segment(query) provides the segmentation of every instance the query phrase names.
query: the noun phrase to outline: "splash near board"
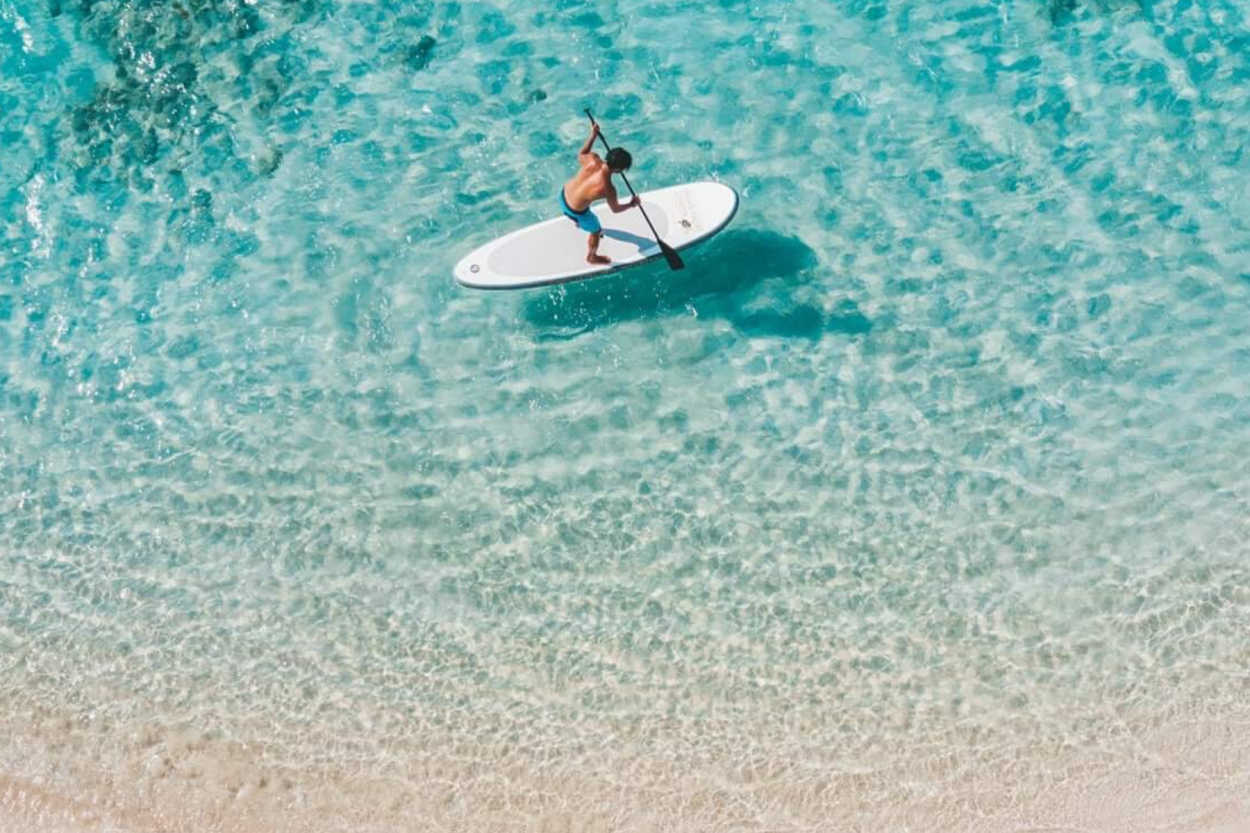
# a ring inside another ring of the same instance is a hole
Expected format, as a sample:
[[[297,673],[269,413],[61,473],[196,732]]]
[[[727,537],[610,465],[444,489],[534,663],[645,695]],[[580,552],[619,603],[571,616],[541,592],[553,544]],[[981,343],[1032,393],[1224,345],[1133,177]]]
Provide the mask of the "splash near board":
[[[586,234],[564,215],[526,227],[484,245],[463,258],[454,269],[455,279],[464,286],[477,289],[506,290],[546,286],[597,277],[663,257],[662,251],[640,211],[630,210],[615,215],[603,204],[591,208],[603,227],[603,236],[598,252],[611,258],[611,263],[597,266],[586,261]],[[721,183],[704,181],[641,193],[642,205],[661,239],[675,250],[690,247],[721,232],[734,217],[740,200],[734,189]]]

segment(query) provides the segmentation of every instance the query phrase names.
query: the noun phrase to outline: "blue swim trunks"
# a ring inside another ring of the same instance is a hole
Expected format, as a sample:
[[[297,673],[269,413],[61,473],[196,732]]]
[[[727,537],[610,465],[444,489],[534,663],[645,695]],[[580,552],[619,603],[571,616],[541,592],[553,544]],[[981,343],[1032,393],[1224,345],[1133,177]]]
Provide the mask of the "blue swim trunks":
[[[578,228],[591,234],[600,233],[602,229],[599,220],[589,208],[580,212],[574,211],[568,204],[562,187],[559,196],[562,213],[567,217],[575,222]]]

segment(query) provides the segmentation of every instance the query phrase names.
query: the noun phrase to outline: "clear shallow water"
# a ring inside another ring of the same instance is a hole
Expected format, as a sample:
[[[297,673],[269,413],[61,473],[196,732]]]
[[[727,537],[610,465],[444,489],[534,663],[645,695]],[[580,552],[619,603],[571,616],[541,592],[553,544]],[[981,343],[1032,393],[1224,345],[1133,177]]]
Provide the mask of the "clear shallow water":
[[[56,803],[94,796],[116,824],[238,828],[271,812],[318,829],[419,823],[456,829],[835,829],[861,823],[996,829],[1091,821],[1075,796],[1126,772],[1111,795],[1158,798],[1185,791],[1209,820],[1247,792],[1250,448],[1250,209],[1250,29],[1239,3],[876,4],[297,4],[258,6],[0,3],[0,701],[0,776]],[[581,107],[593,105],[610,138],[635,150],[637,185],[721,177],[744,195],[739,219],[676,276],[659,267],[548,293],[480,294],[455,288],[449,270],[462,253],[510,227],[544,217],[585,128]],[[31,803],[0,791],[15,814]]]

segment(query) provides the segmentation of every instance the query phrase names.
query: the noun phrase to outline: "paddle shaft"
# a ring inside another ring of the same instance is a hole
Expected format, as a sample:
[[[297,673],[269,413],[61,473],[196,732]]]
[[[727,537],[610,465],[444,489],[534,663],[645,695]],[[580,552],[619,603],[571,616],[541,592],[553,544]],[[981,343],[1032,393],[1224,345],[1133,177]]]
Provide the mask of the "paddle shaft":
[[[633,197],[637,199],[637,206],[672,269],[676,270],[683,268],[684,264],[676,251],[662,240],[644,209],[640,198],[623,172],[617,172]],[[607,151],[611,151],[612,147],[600,129],[598,136]],[[594,126],[599,127],[590,110],[587,107],[584,111]]]

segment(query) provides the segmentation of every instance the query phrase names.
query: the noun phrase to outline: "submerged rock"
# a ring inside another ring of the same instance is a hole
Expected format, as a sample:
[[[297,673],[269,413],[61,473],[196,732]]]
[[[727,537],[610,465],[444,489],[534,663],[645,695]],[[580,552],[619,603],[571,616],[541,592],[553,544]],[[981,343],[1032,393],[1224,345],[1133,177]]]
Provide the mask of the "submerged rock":
[[[262,155],[259,160],[257,171],[260,176],[269,177],[273,175],[280,166],[283,159],[283,153],[281,149],[276,147],[271,147],[268,152]]]
[[[415,45],[408,46],[404,51],[404,62],[411,70],[418,71],[424,69],[432,59],[432,53],[437,41],[429,35],[423,35]]]

